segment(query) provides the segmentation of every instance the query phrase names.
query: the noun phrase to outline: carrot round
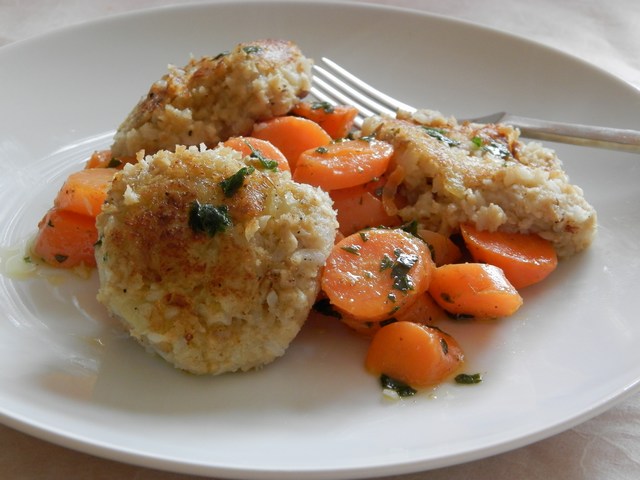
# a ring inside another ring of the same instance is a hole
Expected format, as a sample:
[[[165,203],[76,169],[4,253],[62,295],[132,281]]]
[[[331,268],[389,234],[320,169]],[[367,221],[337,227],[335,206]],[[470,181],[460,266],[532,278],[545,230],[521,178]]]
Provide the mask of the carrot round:
[[[337,213],[337,218],[339,225],[339,231],[346,236],[365,228],[382,226],[393,227],[402,224],[400,217],[388,215],[385,210],[381,200],[372,193],[363,185],[359,185],[351,188],[335,190],[329,192],[334,204],[333,206]]]
[[[438,329],[410,322],[396,322],[383,327],[373,336],[366,356],[365,365],[368,371],[376,375],[384,375],[418,389],[429,387],[440,383],[457,370],[462,364],[464,357],[462,350],[457,342],[449,335]]]
[[[550,242],[535,234],[510,233],[498,231],[493,232],[476,230],[472,225],[461,225],[461,232],[466,246],[475,261],[488,263],[500,267],[515,288],[520,289],[538,282],[547,277],[557,266],[558,261],[554,247]]]
[[[333,306],[346,314],[362,321],[379,321],[390,317],[400,309],[412,302],[419,295],[427,290],[431,275],[432,263],[428,249],[422,241],[399,229],[371,229],[345,237],[333,247],[325,266],[321,281],[322,288]]]
[[[268,141],[256,138],[238,136],[240,137],[232,137],[225,141],[223,145],[238,151],[244,156],[253,156],[257,158],[261,158],[277,162],[278,169],[282,171],[290,171],[289,161],[280,150]]]
[[[113,177],[117,170],[113,168],[92,168],[90,169],[84,169],[70,174],[55,198],[54,205],[58,210],[64,210],[94,217],[100,212],[107,195],[108,189],[110,188]]]
[[[507,279],[501,269],[493,265],[477,263],[461,263],[444,265],[434,269],[429,288],[429,292],[435,301],[445,310],[453,314],[485,318],[494,318],[507,316],[513,314],[523,303],[522,297]]]
[[[95,218],[87,215],[82,215],[71,211],[63,210],[54,207],[48,211],[38,225],[38,232],[32,248],[34,254],[52,266],[64,268],[72,268],[83,264],[90,267],[95,266],[94,245],[97,240],[97,230],[95,226]]]
[[[291,171],[295,170],[298,159],[301,153],[309,149],[313,149],[330,143],[332,139],[329,134],[325,131],[316,123],[308,119],[291,115],[276,117],[255,125],[250,136],[256,138],[270,142],[273,145],[287,158]]]
[[[423,239],[429,246],[436,266],[440,266],[446,264],[458,262],[462,257],[462,253],[459,247],[448,237],[440,233],[429,230],[419,229],[417,233],[419,237]]]
[[[388,143],[374,139],[366,140],[359,139],[333,143],[319,148],[307,150],[300,155],[293,177],[296,181],[321,187],[326,190],[342,189],[364,184],[385,173],[393,153],[393,147]]]
[[[291,113],[311,120],[317,123],[334,139],[339,139],[347,136],[352,128],[358,112],[355,107],[348,105],[332,105],[326,102],[309,102],[305,101],[298,104],[292,109]]]
[[[117,158],[112,158],[112,153],[110,149],[95,151],[86,163],[84,167],[88,169],[97,168],[113,168],[122,169],[126,163],[136,163],[136,157],[129,157],[125,156]]]
[[[444,311],[435,301],[428,292],[426,292],[417,296],[414,302],[394,314],[394,318],[398,321],[407,321],[420,324],[431,325],[443,320],[447,319],[447,315]]]

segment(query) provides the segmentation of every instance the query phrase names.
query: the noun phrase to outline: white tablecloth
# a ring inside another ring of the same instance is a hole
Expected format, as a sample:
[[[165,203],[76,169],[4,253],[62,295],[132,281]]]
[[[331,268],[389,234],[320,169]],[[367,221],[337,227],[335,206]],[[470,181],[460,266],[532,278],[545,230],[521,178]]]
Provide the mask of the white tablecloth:
[[[634,0],[444,0],[369,0],[369,2],[410,8],[451,16],[514,33],[551,46],[600,66],[640,89],[640,1]],[[640,393],[636,393],[601,415],[568,431],[526,447],[479,461],[432,471],[386,478],[398,480],[474,479],[479,480],[495,480],[510,479],[619,480],[640,478]],[[44,442],[0,425],[0,477],[4,479],[108,479],[165,480],[191,478],[186,476],[128,465],[93,457]],[[18,40],[72,24],[127,11],[149,8],[179,2],[167,0],[0,0],[0,46]]]

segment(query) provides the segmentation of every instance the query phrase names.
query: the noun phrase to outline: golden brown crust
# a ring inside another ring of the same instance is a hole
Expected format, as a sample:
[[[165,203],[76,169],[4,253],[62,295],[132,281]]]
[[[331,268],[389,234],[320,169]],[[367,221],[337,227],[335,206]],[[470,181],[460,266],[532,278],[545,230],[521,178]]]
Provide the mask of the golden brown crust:
[[[311,83],[311,63],[292,42],[270,39],[238,44],[232,51],[213,57],[207,56],[191,60],[184,68],[170,67],[169,72],[151,86],[147,95],[141,99],[121,125],[116,133],[112,147],[113,156],[119,158],[131,158],[142,149],[149,155],[161,149],[173,150],[176,145],[197,145],[204,143],[211,147],[231,136],[249,134],[255,122],[287,113],[309,91]]]
[[[296,184],[287,172],[274,172],[256,169],[246,176],[242,187],[229,198],[219,184],[246,166],[249,159],[224,146],[211,150],[179,147],[175,153],[162,151],[126,168],[116,176],[104,209],[97,222],[101,240],[95,251],[101,280],[99,298],[113,314],[121,318],[133,336],[179,368],[195,373],[217,373],[254,368],[281,356],[304,322],[318,291],[320,269],[332,245],[337,225],[328,195],[309,186]],[[194,203],[226,208],[230,222],[223,231],[212,234],[195,227],[190,221]]]

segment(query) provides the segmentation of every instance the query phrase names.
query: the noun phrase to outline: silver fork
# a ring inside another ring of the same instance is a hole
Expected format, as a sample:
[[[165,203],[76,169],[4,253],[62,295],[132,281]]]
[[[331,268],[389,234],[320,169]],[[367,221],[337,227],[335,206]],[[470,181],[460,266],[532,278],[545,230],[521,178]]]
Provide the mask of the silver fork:
[[[519,129],[522,137],[593,147],[597,147],[636,153],[640,153],[640,131],[578,124],[555,122],[513,115],[505,112],[499,112],[477,118],[457,119],[461,122],[482,123],[498,123],[507,124]],[[366,83],[330,59],[322,57],[323,66],[314,65],[314,77],[311,93],[316,99],[333,104],[349,104],[355,106],[359,112],[355,126],[360,127],[365,117],[379,114],[394,115],[399,110],[414,112],[416,108],[397,100]]]

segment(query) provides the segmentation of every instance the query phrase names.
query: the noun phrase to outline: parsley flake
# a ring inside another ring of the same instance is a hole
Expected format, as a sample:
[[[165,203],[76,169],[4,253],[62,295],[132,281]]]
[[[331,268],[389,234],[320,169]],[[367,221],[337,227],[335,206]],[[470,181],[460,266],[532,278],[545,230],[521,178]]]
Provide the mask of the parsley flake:
[[[225,196],[230,197],[234,195],[242,186],[244,184],[244,180],[247,176],[256,170],[250,166],[246,166],[241,168],[234,174],[226,178],[219,183],[222,189]]]
[[[216,206],[209,204],[201,204],[198,200],[191,203],[189,212],[188,223],[191,229],[196,233],[201,232],[207,233],[211,237],[217,233],[222,232],[228,227],[232,225],[231,219],[228,214],[228,207],[225,205]]]
[[[446,133],[443,129],[439,129],[431,127],[423,127],[424,131],[430,136],[451,147],[459,146],[460,142],[452,139],[445,134]]]
[[[389,389],[394,391],[401,397],[406,397],[415,395],[417,392],[416,390],[403,382],[396,380],[384,374],[380,376],[380,380],[381,386],[385,389]]]
[[[460,373],[455,378],[455,382],[459,384],[477,384],[482,382],[482,377],[480,373],[470,374]]]
[[[311,105],[311,110],[317,110],[322,109],[325,113],[329,113],[329,114],[334,112],[334,106],[329,103],[330,102],[323,101],[319,101],[317,102],[313,102]]]

